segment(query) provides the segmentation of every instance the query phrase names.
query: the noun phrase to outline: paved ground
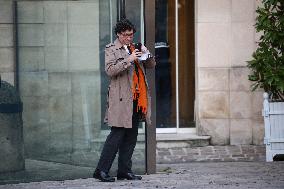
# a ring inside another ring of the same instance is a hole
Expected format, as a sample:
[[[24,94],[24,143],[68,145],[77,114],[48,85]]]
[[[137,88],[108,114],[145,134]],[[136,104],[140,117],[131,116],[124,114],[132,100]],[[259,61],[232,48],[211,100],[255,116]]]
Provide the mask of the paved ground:
[[[0,174],[0,189],[53,189],[57,188],[62,189],[89,189],[94,188],[105,189],[120,188],[118,189],[137,188],[153,188],[176,189],[183,189],[194,188],[199,189],[208,188],[212,189],[223,188],[239,188],[271,189],[278,188],[284,189],[284,159],[283,155],[277,160],[283,160],[270,163],[265,162],[265,146],[242,145],[244,146],[218,146],[166,148],[160,147],[157,148],[157,174],[149,175],[143,175],[143,180],[135,182],[129,181],[118,181],[114,183],[103,183],[89,177],[91,176],[94,169],[93,167],[86,167],[50,162],[26,159],[26,170],[12,174]],[[36,182],[43,180],[63,180],[61,181],[52,181]],[[20,183],[22,184],[5,184],[7,183]],[[35,181],[28,183],[23,183],[28,181]],[[74,180],[65,180],[67,179],[76,179]]]
[[[113,183],[103,183],[91,178],[85,179],[58,181],[49,181],[17,184],[13,185],[0,185],[0,189],[78,189],[90,189],[94,188],[105,189],[110,189],[114,188],[125,189],[135,188],[139,189],[152,188],[175,189],[204,189],[208,188],[213,189],[221,188],[228,189],[234,189],[236,188],[241,189],[245,188],[264,189],[284,189],[284,162],[282,161],[269,163],[263,162],[197,162],[182,164],[158,164],[158,173],[151,175],[144,175],[142,181],[117,181]]]

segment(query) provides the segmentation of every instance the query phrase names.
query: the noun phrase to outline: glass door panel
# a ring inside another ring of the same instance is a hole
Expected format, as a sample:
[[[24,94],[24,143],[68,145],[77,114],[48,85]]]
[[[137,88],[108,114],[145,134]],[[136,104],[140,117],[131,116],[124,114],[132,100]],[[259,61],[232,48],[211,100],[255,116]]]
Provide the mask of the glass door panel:
[[[194,48],[194,1],[178,0],[178,8],[176,8],[176,0],[156,0],[156,32],[155,36],[156,46],[155,50],[157,62],[156,71],[156,115],[157,128],[162,132],[161,128],[165,128],[165,131],[176,132],[180,128],[190,128],[195,127],[194,120],[194,109],[195,87]],[[178,26],[176,23],[176,11],[178,11]],[[177,44],[178,44],[178,48],[176,49]]]
[[[179,46],[178,50],[179,58],[178,70],[179,94],[179,128],[191,128],[195,127],[194,116],[194,110],[195,88],[195,66],[194,43],[194,1],[183,0],[179,0],[179,8],[178,12],[179,20],[178,30],[179,30],[178,36],[179,40]]]
[[[143,4],[143,0],[125,0],[125,14],[126,18],[130,20],[136,27],[136,32],[134,36],[134,42],[140,42],[144,44],[144,26],[143,11],[144,13]]]
[[[156,0],[156,22],[155,45],[155,53],[157,62],[155,75],[156,87],[156,124],[157,128],[176,128],[176,70],[175,47],[175,6],[174,1],[162,0]]]
[[[23,115],[24,138],[26,170],[12,174],[1,174],[0,183],[23,182],[46,180],[56,180],[91,177],[100,155],[104,142],[109,131],[109,127],[102,124],[105,112],[108,81],[104,69],[104,46],[114,40],[113,28],[117,20],[117,0],[93,0],[91,1],[21,1],[17,3],[18,50],[19,54],[19,86],[24,109]],[[133,157],[133,172],[140,174],[145,173],[145,135],[142,131],[138,136],[138,140]],[[134,11],[135,22],[139,23],[143,20],[141,11],[143,10],[141,6],[134,6],[130,9]],[[114,162],[111,171],[112,176],[116,174],[117,162]]]

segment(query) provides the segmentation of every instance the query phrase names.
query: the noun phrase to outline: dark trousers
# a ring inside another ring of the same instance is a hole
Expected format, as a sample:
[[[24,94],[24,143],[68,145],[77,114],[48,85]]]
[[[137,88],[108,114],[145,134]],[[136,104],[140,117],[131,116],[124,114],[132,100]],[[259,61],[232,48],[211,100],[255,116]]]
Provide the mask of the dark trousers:
[[[131,160],[137,140],[138,133],[139,119],[138,113],[134,112],[132,118],[132,128],[111,127],[111,131],[106,140],[97,166],[98,171],[99,170],[108,173],[116,156],[116,155],[118,151],[119,156],[118,157],[118,173],[126,173],[131,172],[132,164],[132,160]],[[134,103],[133,108],[137,107],[136,106],[136,103]],[[132,109],[135,110],[137,109]]]

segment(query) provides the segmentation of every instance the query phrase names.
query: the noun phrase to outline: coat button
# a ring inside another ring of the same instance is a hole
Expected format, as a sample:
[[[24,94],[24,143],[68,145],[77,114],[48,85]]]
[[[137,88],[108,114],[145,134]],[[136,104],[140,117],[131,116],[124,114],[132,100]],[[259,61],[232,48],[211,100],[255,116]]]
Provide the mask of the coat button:
[[[120,98],[120,101],[122,101],[122,98]]]

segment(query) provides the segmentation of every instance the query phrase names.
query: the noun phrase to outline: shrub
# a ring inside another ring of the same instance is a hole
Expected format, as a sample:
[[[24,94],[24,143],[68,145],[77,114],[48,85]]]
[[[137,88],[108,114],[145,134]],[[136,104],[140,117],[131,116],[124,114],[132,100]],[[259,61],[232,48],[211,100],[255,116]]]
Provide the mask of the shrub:
[[[253,91],[259,88],[263,88],[265,92],[268,92],[269,96],[272,101],[284,101],[284,58],[283,54],[284,50],[284,0],[262,0],[262,6],[259,6],[256,11],[257,15],[255,27],[257,32],[260,32],[261,34],[257,49],[252,56],[252,60],[248,61],[248,67],[251,72],[249,76],[249,80],[253,82],[252,85],[252,89]]]

